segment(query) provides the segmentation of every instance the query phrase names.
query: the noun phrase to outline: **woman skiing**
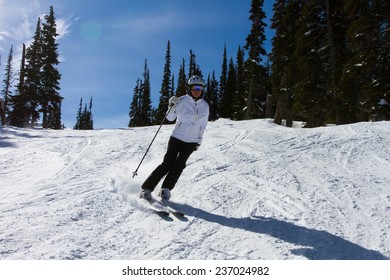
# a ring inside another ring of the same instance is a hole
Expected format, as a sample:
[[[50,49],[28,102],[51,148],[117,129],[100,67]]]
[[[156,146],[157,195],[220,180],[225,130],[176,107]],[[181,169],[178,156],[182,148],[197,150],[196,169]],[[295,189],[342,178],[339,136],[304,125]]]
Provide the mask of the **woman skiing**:
[[[168,143],[167,150],[162,163],[150,174],[141,187],[140,197],[149,201],[153,200],[151,194],[161,179],[165,176],[159,195],[163,201],[168,201],[171,196],[171,192],[185,167],[188,158],[200,145],[202,141],[204,132],[209,118],[209,105],[203,98],[204,82],[200,76],[192,76],[188,81],[189,93],[178,98],[174,96],[170,98],[169,103],[170,108],[166,117],[170,121],[177,120]]]

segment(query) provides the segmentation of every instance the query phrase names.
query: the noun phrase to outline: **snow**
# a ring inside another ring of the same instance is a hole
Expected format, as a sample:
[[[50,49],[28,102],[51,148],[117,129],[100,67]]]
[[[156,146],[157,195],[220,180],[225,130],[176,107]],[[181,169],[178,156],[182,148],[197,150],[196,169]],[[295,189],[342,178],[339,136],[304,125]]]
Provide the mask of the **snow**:
[[[390,105],[386,100],[382,98],[381,100],[380,98],[380,102],[379,100],[378,105],[382,106],[386,106]]]
[[[55,260],[72,259],[95,260],[195,260],[225,260],[374,259],[390,259],[390,122],[363,123],[309,129],[301,128],[297,122],[293,128],[278,126],[268,119],[236,122],[224,119],[209,123],[202,146],[191,157],[172,195],[173,205],[186,213],[186,220],[180,220],[173,216],[164,219],[147,211],[137,198],[140,184],[160,162],[165,152],[172,125],[163,126],[135,178],[131,177],[158,127],[153,127],[86,131],[0,128],[0,174],[1,178],[0,197],[0,260]]]

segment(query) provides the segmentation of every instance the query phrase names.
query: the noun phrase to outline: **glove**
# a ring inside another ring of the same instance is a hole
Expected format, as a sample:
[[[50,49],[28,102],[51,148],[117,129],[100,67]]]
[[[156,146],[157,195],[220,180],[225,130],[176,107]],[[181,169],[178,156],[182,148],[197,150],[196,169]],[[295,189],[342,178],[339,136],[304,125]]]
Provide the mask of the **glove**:
[[[172,96],[169,100],[169,107],[173,107],[177,105],[175,104],[177,104],[179,100],[176,96]]]

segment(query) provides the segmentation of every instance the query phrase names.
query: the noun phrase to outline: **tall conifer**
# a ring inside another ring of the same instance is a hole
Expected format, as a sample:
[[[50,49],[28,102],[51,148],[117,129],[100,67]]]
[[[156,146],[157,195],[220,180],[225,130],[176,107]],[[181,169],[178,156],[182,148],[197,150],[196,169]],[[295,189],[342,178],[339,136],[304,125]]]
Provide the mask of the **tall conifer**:
[[[171,95],[172,90],[171,77],[171,52],[170,41],[168,41],[167,46],[165,58],[164,72],[163,77],[160,93],[159,103],[157,108],[156,117],[156,124],[161,122],[163,119],[166,113],[168,107],[169,99]]]
[[[236,71],[234,62],[232,58],[231,57],[229,64],[226,83],[226,88],[223,96],[221,100],[221,104],[220,113],[221,117],[233,119],[234,115],[234,97],[236,92],[237,84]]]
[[[221,69],[221,73],[219,81],[219,103],[218,110],[219,116],[224,117],[226,117],[224,113],[222,115],[221,112],[223,111],[227,111],[223,108],[224,106],[222,103],[225,98],[226,91],[227,85],[228,65],[227,56],[227,49],[226,44],[225,42],[223,53]]]
[[[179,69],[179,71],[177,85],[176,92],[176,96],[179,97],[184,95],[187,94],[187,80],[185,72],[185,61],[183,58],[182,63]]]
[[[236,71],[237,79],[236,90],[233,97],[233,118],[237,120],[241,120],[244,119],[244,115],[245,113],[244,109],[246,105],[247,87],[245,68],[244,61],[244,51],[239,45],[237,52]]]
[[[272,51],[270,55],[272,73],[271,77],[272,89],[272,101],[276,108],[274,121],[278,124],[282,124],[282,119],[286,119],[286,123],[292,124],[292,103],[293,99],[292,90],[294,86],[296,77],[295,76],[294,71],[296,67],[293,57],[296,45],[295,35],[297,31],[297,24],[302,12],[302,0],[276,0],[273,9],[274,12],[272,20],[271,28],[275,29],[275,35],[272,39]]]
[[[140,125],[140,109],[139,105],[141,86],[141,82],[139,78],[138,78],[135,86],[133,92],[133,96],[132,101],[130,107],[129,115],[130,119],[128,126],[131,127],[136,127]]]
[[[3,108],[0,108],[1,114],[1,125],[5,126],[7,123],[7,118],[9,111],[9,101],[11,93],[13,76],[12,64],[13,56],[13,46],[11,45],[10,51],[8,56],[7,63],[5,69],[5,76],[3,81],[4,85],[2,92],[4,103],[2,104]]]
[[[60,88],[59,83],[61,75],[56,67],[59,63],[58,56],[58,44],[56,41],[57,34],[56,23],[53,6],[51,6],[49,15],[46,15],[42,30],[42,73],[41,77],[42,81],[42,89],[40,93],[40,100],[42,115],[42,124],[44,128],[61,129],[61,103],[63,99],[59,92]]]
[[[215,72],[213,71],[211,76],[211,78],[209,74],[207,81],[206,92],[204,96],[204,99],[208,102],[210,110],[209,119],[209,120],[213,121],[218,119],[219,117],[219,104],[218,83],[215,76]]]
[[[312,0],[308,0],[303,7],[302,15],[297,24],[298,28],[296,35],[296,48],[294,54],[294,59],[296,63],[295,76],[299,78],[293,89],[294,101],[294,115],[303,117],[306,121],[306,127],[314,127],[323,125],[325,120],[325,114],[327,110],[328,104],[331,104],[326,88],[329,75],[325,66],[329,60],[329,56],[326,47],[328,43],[327,39],[326,20],[324,1]]]
[[[266,53],[264,46],[265,38],[265,29],[266,25],[264,21],[265,19],[265,14],[263,10],[264,0],[252,0],[251,3],[250,16],[249,18],[252,23],[250,34],[247,36],[246,41],[245,49],[248,50],[248,57],[246,63],[246,68],[248,72],[248,93],[246,103],[245,119],[249,119],[259,117],[262,115],[262,102],[265,102],[266,96],[262,96],[263,92],[262,91],[261,84],[266,79],[265,72],[261,63]]]
[[[152,113],[151,96],[150,75],[149,69],[147,63],[147,59],[145,59],[144,68],[142,88],[141,93],[143,93],[139,96],[140,100],[140,105],[139,109],[140,115],[139,114],[140,120],[140,126],[148,126],[152,124]]]

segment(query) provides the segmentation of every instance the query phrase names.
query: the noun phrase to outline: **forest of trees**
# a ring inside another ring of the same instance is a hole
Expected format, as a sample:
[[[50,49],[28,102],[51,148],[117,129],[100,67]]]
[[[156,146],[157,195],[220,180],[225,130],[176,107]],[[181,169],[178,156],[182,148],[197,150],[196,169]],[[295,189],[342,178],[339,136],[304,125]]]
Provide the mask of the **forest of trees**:
[[[276,123],[281,124],[284,118],[287,126],[291,126],[293,120],[305,121],[307,127],[318,127],[329,123],[342,124],[364,121],[390,120],[389,96],[390,92],[390,32],[389,27],[390,8],[389,0],[276,0],[273,9],[274,13],[271,27],[276,31],[272,43],[272,52],[267,56],[264,46],[265,36],[265,14],[263,10],[264,0],[252,0],[249,19],[253,24],[244,47],[238,46],[236,59],[226,57],[226,45],[222,58],[221,75],[217,81],[214,73],[208,74],[205,98],[210,104],[210,119],[215,120],[221,117],[237,120],[272,117]],[[174,77],[170,70],[170,42],[168,42],[160,101],[156,112],[151,106],[150,97],[149,71],[145,62],[144,80],[138,79],[130,109],[130,127],[157,124],[163,118],[169,97],[173,95],[179,96],[185,94],[185,80],[194,74],[203,75],[195,60],[195,54],[190,50],[189,70],[186,76],[184,59],[179,72],[176,91],[174,87]]]
[[[297,119],[305,121],[307,127],[316,127],[329,123],[342,124],[373,120],[389,120],[390,73],[389,69],[390,61],[390,2],[385,0],[296,0],[292,1],[280,0],[275,3],[272,27],[276,32],[273,42],[272,54],[270,53],[272,94],[273,102],[277,101],[277,111],[275,120],[279,122],[282,117],[290,120]]]
[[[267,55],[264,45],[266,39],[265,28],[264,0],[252,0],[248,18],[252,24],[244,46],[237,46],[236,57],[227,57],[226,44],[221,57],[220,76],[216,78],[215,71],[204,75],[193,51],[189,49],[189,61],[183,59],[177,77],[171,72],[171,45],[168,39],[158,105],[153,109],[151,99],[150,72],[145,58],[142,78],[137,78],[129,110],[129,127],[146,126],[160,123],[164,119],[170,96],[187,94],[187,79],[193,75],[201,75],[206,82],[205,97],[210,106],[210,120],[221,118],[240,120],[260,118],[274,118],[275,123],[281,124],[284,119],[287,126],[291,126],[293,120],[304,121],[307,127],[316,127],[328,124],[343,124],[365,121],[390,120],[389,96],[390,92],[390,1],[382,0],[275,0],[270,28],[275,31],[271,52]],[[54,12],[52,6],[49,15],[45,17],[45,23],[41,24],[39,18],[33,43],[28,47],[22,60],[19,81],[14,95],[10,94],[12,75],[12,46],[6,68],[6,75],[2,92],[8,124],[18,126],[34,125],[41,113],[43,127],[60,128],[62,96],[58,93],[60,76],[55,67],[58,63]],[[82,129],[79,122],[82,115],[89,115],[91,125],[87,129],[93,129],[91,98],[90,108],[83,111],[81,100],[75,128]]]

